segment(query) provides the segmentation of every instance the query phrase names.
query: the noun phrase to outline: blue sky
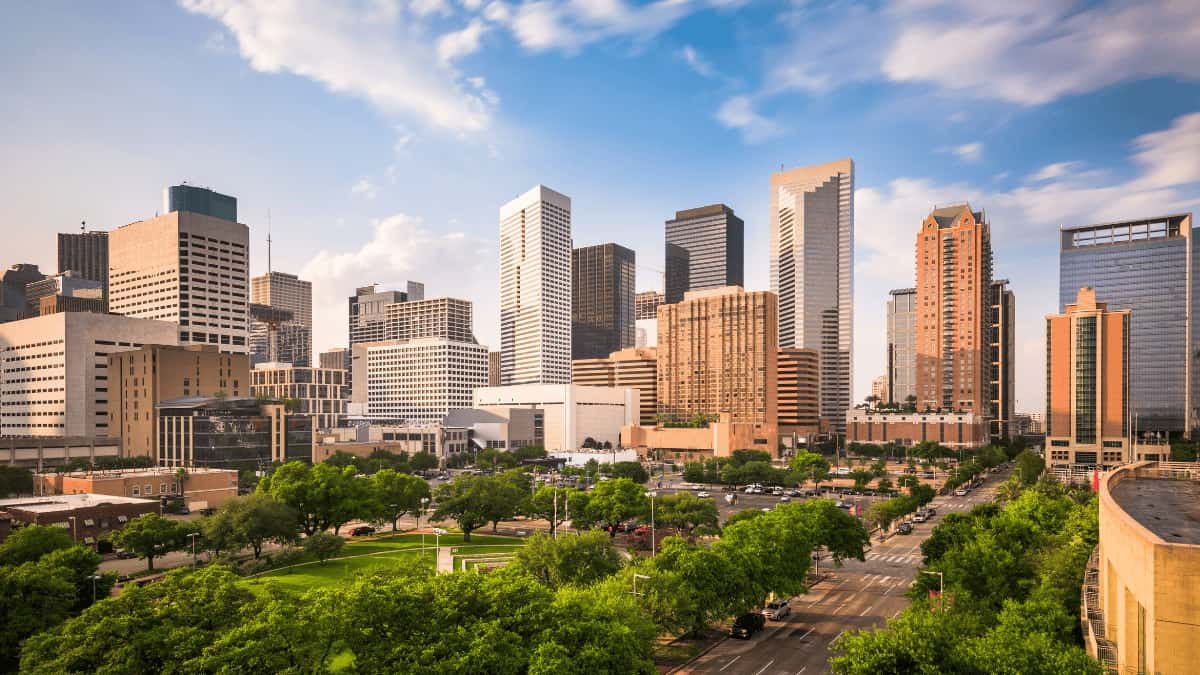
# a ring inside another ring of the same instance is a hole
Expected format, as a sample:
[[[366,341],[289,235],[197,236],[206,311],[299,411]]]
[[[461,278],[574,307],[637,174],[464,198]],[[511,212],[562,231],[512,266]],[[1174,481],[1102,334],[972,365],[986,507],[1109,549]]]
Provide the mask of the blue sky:
[[[357,285],[423,280],[429,293],[475,300],[477,334],[484,343],[497,344],[497,214],[499,205],[539,182],[572,196],[575,245],[615,241],[638,251],[640,287],[655,288],[662,263],[662,224],[678,209],[725,201],[747,221],[747,287],[767,288],[769,172],[851,156],[856,162],[855,379],[857,399],[884,368],[883,310],[887,289],[911,285],[915,229],[933,204],[966,200],[990,213],[996,254],[995,275],[1011,279],[1018,306],[1017,409],[1036,410],[1043,406],[1043,315],[1057,310],[1057,226],[1199,209],[1200,183],[1200,5],[1182,0],[1129,3],[1052,0],[906,0],[864,3],[586,0],[379,0],[347,3],[186,0],[181,2],[31,3],[6,7],[0,31],[0,154],[0,217],[5,265],[25,261],[54,266],[54,234],[78,225],[107,229],[155,215],[164,185],[186,180],[238,196],[241,220],[251,226],[253,273],[265,272],[267,211],[272,217],[275,269],[300,273],[314,282],[317,348],[345,343],[345,298]]]

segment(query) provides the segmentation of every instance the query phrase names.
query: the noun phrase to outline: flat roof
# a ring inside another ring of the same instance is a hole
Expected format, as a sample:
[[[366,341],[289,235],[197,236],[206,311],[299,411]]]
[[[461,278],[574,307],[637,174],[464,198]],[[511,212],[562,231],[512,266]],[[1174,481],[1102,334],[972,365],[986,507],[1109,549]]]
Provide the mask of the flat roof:
[[[1122,509],[1139,523],[1168,543],[1192,545],[1200,545],[1200,482],[1139,476],[1123,480],[1110,490],[1112,497]]]
[[[17,498],[0,500],[0,511],[12,509],[41,513],[51,513],[61,511],[67,511],[109,504],[156,504],[157,500],[94,494],[70,494],[62,495]]]
[[[47,471],[36,475],[49,477],[58,476],[73,478],[89,478],[94,480],[107,479],[153,477],[174,477],[179,468],[146,468],[94,470],[90,471],[59,472]],[[217,473],[237,473],[237,469],[225,469],[202,467],[186,467],[188,475],[199,475]]]

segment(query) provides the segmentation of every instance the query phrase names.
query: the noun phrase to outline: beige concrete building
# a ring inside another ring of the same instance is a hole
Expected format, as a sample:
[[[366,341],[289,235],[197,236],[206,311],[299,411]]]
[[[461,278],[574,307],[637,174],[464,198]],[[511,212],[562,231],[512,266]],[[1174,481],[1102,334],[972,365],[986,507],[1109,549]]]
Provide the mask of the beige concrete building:
[[[194,468],[187,470],[185,479],[181,479],[177,469],[158,468],[154,469],[132,469],[61,473],[39,473],[34,476],[34,492],[40,495],[89,494],[139,498],[181,497],[190,510],[215,508],[236,497],[238,492],[238,473],[234,470]]]
[[[476,342],[473,330],[473,310],[471,301],[445,297],[419,300],[413,300],[385,305],[384,309],[385,321],[384,340],[398,340],[403,341],[431,337],[445,338],[453,341],[472,343]]]
[[[548,452],[575,451],[583,447],[584,440],[589,437],[600,443],[609,442],[615,447],[621,443],[621,428],[635,424],[638,414],[638,392],[631,388],[570,385],[543,385],[484,387],[475,390],[473,407],[507,418],[513,409],[537,409],[543,412],[543,429],[544,447]]]
[[[232,397],[241,397],[250,395],[249,355],[221,353],[215,345],[190,345],[186,346],[148,345],[139,349],[112,354],[108,359],[109,427],[121,441],[125,456],[158,456],[158,404],[165,400],[197,396],[212,396],[220,392]]]
[[[1090,654],[1104,662],[1113,672],[1179,674],[1194,673],[1200,660],[1200,465],[1144,462],[1121,467],[1101,477],[1099,495],[1099,544],[1085,572],[1081,612],[1086,646]]]
[[[349,395],[345,382],[346,371],[342,369],[332,369],[304,367],[286,363],[261,363],[249,372],[251,393],[254,397],[264,397],[277,400],[294,400],[296,404],[292,410],[294,414],[307,415],[313,418],[314,428],[330,428],[338,426],[342,417],[346,414],[346,406]]]
[[[340,451],[362,457],[370,457],[377,448],[395,454],[406,453],[412,455],[421,452],[432,454],[443,464],[447,458],[469,451],[468,429],[460,427],[449,427],[439,423],[414,425],[361,425],[331,429],[325,429],[315,432],[312,462],[324,462]]]
[[[776,426],[777,422],[777,388],[778,336],[776,296],[767,291],[747,292],[738,286],[688,292],[681,303],[661,306],[658,310],[657,368],[659,412],[682,422],[696,414],[716,415],[730,412],[732,423]]]
[[[1109,310],[1106,303],[1098,301],[1094,289],[1081,288],[1075,303],[1067,305],[1065,314],[1046,316],[1046,444],[1048,464],[1052,467],[1074,469],[1111,468],[1132,460],[1130,449],[1130,310]]]
[[[341,347],[337,347],[323,352],[319,355],[318,367],[325,369],[340,369],[349,371],[351,363],[351,353],[349,349]]]
[[[629,348],[613,352],[609,357],[600,359],[577,359],[572,362],[573,373],[572,382],[577,385],[611,387],[629,387],[639,390],[639,423],[644,426],[654,426],[657,413],[657,356],[655,348]]]
[[[132,317],[168,321],[177,324],[177,344],[211,344],[226,352],[247,353],[249,335],[248,318],[249,288],[248,265],[249,234],[247,225],[190,211],[175,211],[147,220],[135,222],[109,232],[109,312]]]
[[[119,439],[106,436],[78,437],[64,436],[38,436],[8,437],[0,436],[0,463],[30,468],[36,471],[42,471],[51,466],[62,466],[74,460],[85,460],[92,465],[101,459],[111,460],[122,456]]]
[[[312,295],[311,282],[299,279],[296,275],[272,271],[251,280],[251,303],[289,312],[292,319],[275,325],[265,324],[251,315],[250,334],[257,336],[258,351],[262,352],[254,360],[256,364],[265,361],[287,362],[300,367],[306,367],[312,364]]]
[[[973,413],[906,413],[876,412],[860,409],[852,409],[846,412],[846,438],[848,442],[868,443],[880,445],[890,443],[907,446],[922,442],[934,442],[953,448],[973,448],[985,445],[990,441],[988,419]]]
[[[871,395],[875,397],[877,401],[889,401],[888,383],[888,379],[886,375],[882,375],[873,379],[871,383]]]
[[[664,303],[665,296],[662,292],[654,291],[645,291],[636,293],[634,298],[635,308],[635,320],[657,319],[657,308]]]
[[[500,207],[500,257],[501,383],[505,385],[532,384],[567,384],[571,378],[572,304],[571,198],[540,185]]]
[[[820,431],[819,398],[819,351],[810,349],[780,349],[778,356],[777,395],[779,433],[795,442],[802,437],[806,438]]]
[[[840,427],[845,410],[851,406],[853,375],[853,300],[854,162],[848,158],[831,162],[774,173],[770,177],[770,288],[778,297],[778,343],[780,347],[816,349],[820,354],[820,414],[829,426]]]
[[[365,416],[380,420],[405,420],[411,422],[438,422],[452,409],[472,407],[473,391],[487,384],[488,370],[488,347],[472,342],[461,342],[438,337],[427,337],[405,341],[385,341],[353,345],[351,403],[365,405]]]
[[[629,426],[622,429],[622,447],[636,449],[640,457],[659,460],[670,459],[683,462],[704,460],[715,457],[730,457],[735,450],[750,449],[768,452],[773,456],[778,456],[779,436],[774,427],[768,425],[738,424],[732,422],[729,414],[723,414],[719,421],[715,421],[702,428],[684,428],[655,426]]]
[[[110,426],[109,407],[114,395],[109,369],[108,354],[137,349],[146,344],[174,344],[178,337],[176,325],[167,322],[103,314],[67,312],[0,324],[0,436],[77,437],[105,437],[117,435],[117,429]]]

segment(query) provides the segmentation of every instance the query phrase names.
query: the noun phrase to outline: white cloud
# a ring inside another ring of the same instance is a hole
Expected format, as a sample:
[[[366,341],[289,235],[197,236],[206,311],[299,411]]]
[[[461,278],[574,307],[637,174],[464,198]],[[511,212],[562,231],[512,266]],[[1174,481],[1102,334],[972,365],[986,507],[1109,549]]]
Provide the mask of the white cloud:
[[[439,60],[443,63],[447,64],[454,60],[471,54],[477,51],[480,47],[483,34],[488,30],[488,26],[480,19],[473,19],[466,27],[458,31],[447,33],[437,39],[437,51]],[[482,78],[468,78],[468,80],[478,80],[482,82]]]
[[[760,142],[776,135],[782,131],[782,127],[777,123],[759,114],[754,108],[754,103],[748,96],[739,95],[727,99],[718,110],[716,116],[719,122],[728,127],[741,131],[746,142],[751,144]]]
[[[507,23],[523,48],[532,51],[560,50],[567,53],[574,53],[588,44],[613,36],[626,36],[641,40],[651,38],[674,25],[679,20],[698,9],[701,5],[683,0],[659,0],[646,4],[634,4],[619,0],[527,0],[519,5],[513,14],[506,6],[493,3],[485,12],[493,20]]]
[[[376,282],[386,289],[402,287],[406,280],[424,281],[428,297],[452,296],[474,300],[476,333],[490,336],[494,331],[485,329],[498,323],[494,243],[473,238],[458,231],[443,232],[445,228],[429,228],[420,218],[400,213],[371,223],[371,238],[356,248],[348,251],[320,250],[303,268],[299,276],[313,283],[314,316],[329,317],[329,321],[318,321],[314,326],[314,345],[318,351],[346,344],[345,299],[357,287]],[[444,265],[447,260],[457,261],[454,266]]]
[[[1169,129],[1142,135],[1134,142],[1138,152],[1134,157],[1145,169],[1144,183],[1154,186],[1172,186],[1200,181],[1200,113],[1193,113],[1176,118]]]
[[[373,200],[377,195],[377,188],[373,182],[367,177],[361,177],[351,188],[352,194],[359,195],[364,197],[369,200]]]
[[[449,15],[451,10],[446,0],[411,0],[410,7],[413,13],[418,16],[427,16],[435,14],[444,15]]]
[[[951,150],[953,154],[957,156],[962,160],[966,162],[977,162],[982,158],[983,144],[979,142],[974,142],[956,146]]]
[[[1072,161],[1067,161],[1049,164],[1043,167],[1028,177],[1028,181],[1037,182],[1058,178],[1065,175],[1080,164],[1080,162]]]
[[[401,4],[387,0],[358,4],[330,3],[282,3],[263,0],[179,0],[186,10],[220,21],[237,40],[239,52],[255,70],[266,73],[289,72],[319,82],[333,92],[360,97],[388,115],[408,115],[423,123],[457,132],[476,131],[487,128],[492,108],[485,97],[462,87],[458,73],[436,58],[437,51],[419,17],[407,13]]]
[[[716,76],[716,72],[712,66],[695,48],[690,45],[686,45],[680,51],[680,56],[694,72],[704,77],[709,78]]]

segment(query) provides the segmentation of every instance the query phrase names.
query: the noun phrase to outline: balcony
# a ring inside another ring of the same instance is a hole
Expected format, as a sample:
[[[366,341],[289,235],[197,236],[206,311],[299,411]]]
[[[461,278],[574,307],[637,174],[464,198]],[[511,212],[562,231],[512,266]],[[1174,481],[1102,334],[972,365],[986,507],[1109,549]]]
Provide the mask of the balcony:
[[[1104,664],[1110,673],[1118,673],[1117,645],[1115,641],[1115,625],[1105,623],[1105,618],[1100,601],[1100,588],[1097,547],[1090,556],[1085,572],[1081,598],[1081,626],[1088,652]]]

